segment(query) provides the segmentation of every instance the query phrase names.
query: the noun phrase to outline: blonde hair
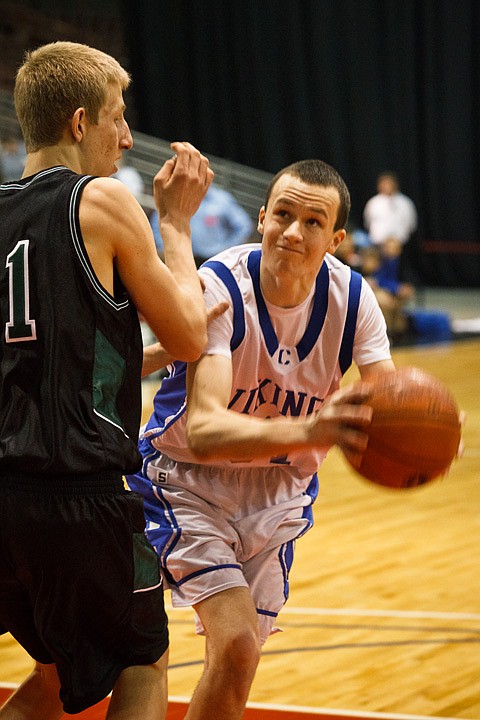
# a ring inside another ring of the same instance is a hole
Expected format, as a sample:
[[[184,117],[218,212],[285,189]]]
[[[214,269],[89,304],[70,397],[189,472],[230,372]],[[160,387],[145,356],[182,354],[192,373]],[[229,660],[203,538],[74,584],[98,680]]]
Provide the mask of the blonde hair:
[[[92,123],[97,123],[100,110],[106,101],[108,84],[118,84],[125,91],[129,85],[131,79],[128,72],[110,55],[86,45],[65,41],[60,41],[45,45],[26,53],[24,62],[17,72],[14,94],[15,109],[22,131],[27,151],[32,152],[58,143],[67,124],[79,107],[84,107],[88,118]]]

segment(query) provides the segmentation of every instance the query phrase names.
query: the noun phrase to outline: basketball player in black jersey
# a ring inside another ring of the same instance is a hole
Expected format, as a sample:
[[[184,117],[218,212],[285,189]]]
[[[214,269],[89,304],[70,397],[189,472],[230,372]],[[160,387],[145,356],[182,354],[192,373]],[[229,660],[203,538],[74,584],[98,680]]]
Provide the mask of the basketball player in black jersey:
[[[172,143],[174,157],[165,163],[154,179],[154,194],[166,248],[165,264],[158,258],[147,216],[124,185],[111,177],[123,152],[132,147],[132,137],[124,115],[123,93],[131,78],[112,57],[84,45],[58,41],[28,53],[15,82],[15,105],[28,153],[22,179],[0,185],[0,632],[9,631],[35,660],[34,670],[0,710],[1,720],[32,718],[50,720],[81,711],[113,692],[107,716],[111,720],[158,720],[165,716],[167,700],[166,676],[168,633],[156,556],[145,538],[142,498],[124,490],[123,475],[138,469],[140,458],[136,443],[140,420],[142,344],[137,312],[142,314],[169,354],[187,361],[197,359],[206,341],[206,314],[190,243],[190,220],[214,177],[207,160],[189,143]]]

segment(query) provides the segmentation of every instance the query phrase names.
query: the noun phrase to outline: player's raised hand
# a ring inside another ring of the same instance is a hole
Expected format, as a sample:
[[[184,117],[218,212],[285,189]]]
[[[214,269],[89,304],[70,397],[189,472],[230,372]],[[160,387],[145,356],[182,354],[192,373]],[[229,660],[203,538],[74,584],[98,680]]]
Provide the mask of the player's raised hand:
[[[172,158],[166,161],[155,177],[153,183],[155,201],[159,214],[159,220],[170,220],[174,222],[188,221],[197,210],[207,191],[215,175],[209,166],[209,160],[204,156],[194,146],[187,142],[173,142],[171,147],[175,154]]]

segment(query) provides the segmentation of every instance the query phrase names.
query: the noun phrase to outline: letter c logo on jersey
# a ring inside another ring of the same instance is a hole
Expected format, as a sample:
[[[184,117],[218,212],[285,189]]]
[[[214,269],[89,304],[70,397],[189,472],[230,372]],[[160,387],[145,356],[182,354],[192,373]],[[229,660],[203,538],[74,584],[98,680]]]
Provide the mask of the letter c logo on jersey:
[[[290,364],[290,360],[291,352],[290,350],[285,348],[281,348],[278,352],[278,363],[285,366]]]

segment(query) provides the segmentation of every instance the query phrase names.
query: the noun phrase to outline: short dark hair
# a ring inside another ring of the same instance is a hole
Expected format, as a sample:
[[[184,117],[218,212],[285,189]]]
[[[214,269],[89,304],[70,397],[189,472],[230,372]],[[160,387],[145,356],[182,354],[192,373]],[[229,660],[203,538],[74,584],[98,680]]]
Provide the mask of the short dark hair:
[[[290,175],[299,178],[303,183],[325,187],[333,187],[338,191],[340,202],[336,220],[334,230],[345,228],[347,224],[351,206],[350,193],[344,181],[338,172],[331,166],[323,161],[316,159],[309,159],[296,162],[280,170],[273,178],[267,188],[265,202],[265,208],[266,208],[274,187],[282,175]]]

